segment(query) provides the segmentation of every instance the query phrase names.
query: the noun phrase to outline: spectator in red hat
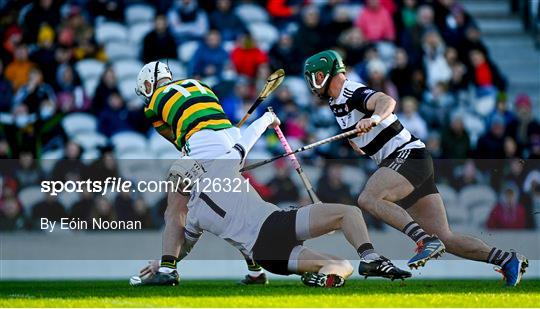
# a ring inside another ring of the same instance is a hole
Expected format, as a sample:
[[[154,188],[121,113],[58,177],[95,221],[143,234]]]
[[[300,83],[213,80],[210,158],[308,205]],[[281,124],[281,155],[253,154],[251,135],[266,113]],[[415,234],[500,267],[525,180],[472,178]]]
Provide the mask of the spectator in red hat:
[[[14,56],[16,46],[20,44],[22,40],[22,28],[15,24],[6,27],[3,35],[2,48],[0,48],[0,54],[1,58],[4,62],[6,64],[12,61]]]
[[[540,139],[540,123],[535,119],[532,107],[532,103],[530,97],[526,94],[520,94],[516,97],[515,104],[515,109],[517,113],[518,121],[517,128],[515,129],[514,136],[518,144],[522,150],[529,152],[531,147],[531,142],[534,136],[538,136]]]

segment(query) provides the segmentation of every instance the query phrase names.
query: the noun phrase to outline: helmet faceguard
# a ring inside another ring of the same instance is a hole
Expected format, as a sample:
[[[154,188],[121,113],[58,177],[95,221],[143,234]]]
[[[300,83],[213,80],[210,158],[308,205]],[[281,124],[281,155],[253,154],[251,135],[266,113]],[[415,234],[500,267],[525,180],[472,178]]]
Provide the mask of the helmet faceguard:
[[[306,60],[304,70],[304,77],[311,91],[321,97],[328,97],[327,93],[329,85],[329,81],[331,78],[339,73],[345,73],[345,68],[341,56],[336,52],[332,50],[326,50],[310,57]],[[316,80],[316,73],[321,72],[324,74],[324,78],[319,85]]]

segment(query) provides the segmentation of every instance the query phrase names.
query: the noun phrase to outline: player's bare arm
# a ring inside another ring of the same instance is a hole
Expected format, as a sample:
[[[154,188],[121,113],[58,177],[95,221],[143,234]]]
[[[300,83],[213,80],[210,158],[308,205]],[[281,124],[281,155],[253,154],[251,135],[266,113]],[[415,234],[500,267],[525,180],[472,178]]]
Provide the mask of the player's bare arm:
[[[368,111],[374,111],[371,117],[360,120],[356,125],[356,129],[358,129],[362,132],[368,132],[375,126],[379,124],[382,120],[386,119],[389,115],[393,113],[396,105],[396,101],[391,97],[381,92],[377,92],[370,97],[366,103],[366,107]]]

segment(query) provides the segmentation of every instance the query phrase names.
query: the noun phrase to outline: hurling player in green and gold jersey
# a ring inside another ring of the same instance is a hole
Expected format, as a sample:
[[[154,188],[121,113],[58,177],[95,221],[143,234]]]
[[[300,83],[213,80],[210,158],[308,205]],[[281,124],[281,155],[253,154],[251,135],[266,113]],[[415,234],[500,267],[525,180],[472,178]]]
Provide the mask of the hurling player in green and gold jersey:
[[[158,86],[153,93],[148,99],[148,103],[145,109],[145,115],[151,122],[154,128],[163,136],[174,143],[178,149],[183,149],[187,141],[193,134],[203,130],[220,130],[233,127],[231,123],[224,112],[217,97],[209,87],[201,82],[194,79],[188,79],[176,81],[172,81],[172,79],[164,78],[168,81]]]

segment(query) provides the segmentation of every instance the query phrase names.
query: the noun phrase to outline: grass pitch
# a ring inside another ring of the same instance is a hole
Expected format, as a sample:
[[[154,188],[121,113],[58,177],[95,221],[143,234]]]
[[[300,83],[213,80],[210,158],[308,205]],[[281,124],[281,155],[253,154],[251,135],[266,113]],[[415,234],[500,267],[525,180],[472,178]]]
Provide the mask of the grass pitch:
[[[505,288],[500,280],[411,280],[403,282],[380,280],[349,280],[343,288],[335,289],[307,288],[298,280],[272,280],[268,286],[241,286],[232,281],[209,281],[187,280],[175,287],[130,287],[126,281],[0,281],[0,307],[536,307],[540,306],[540,280],[526,280],[517,288]]]

